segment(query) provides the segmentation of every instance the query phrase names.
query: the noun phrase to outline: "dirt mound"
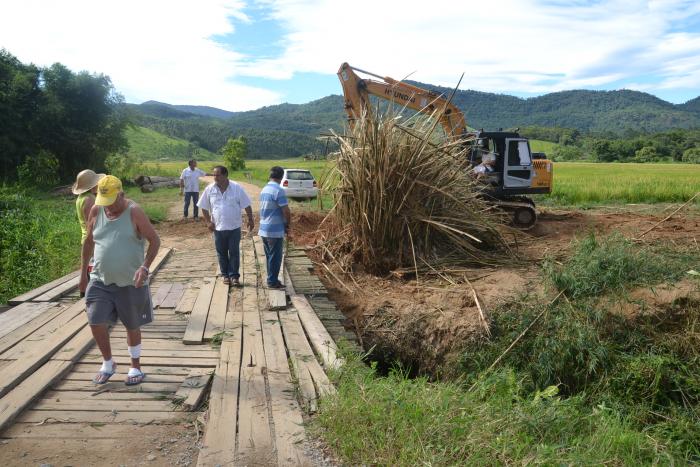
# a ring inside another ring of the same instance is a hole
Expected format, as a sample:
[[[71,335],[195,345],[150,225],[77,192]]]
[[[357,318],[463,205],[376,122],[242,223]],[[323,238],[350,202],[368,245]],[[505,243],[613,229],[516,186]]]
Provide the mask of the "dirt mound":
[[[700,301],[700,281],[685,279],[673,284],[660,284],[650,287],[638,288],[630,292],[623,297],[616,300],[605,299],[606,304],[614,311],[619,313],[631,319],[639,317],[663,313],[671,308],[675,305],[690,302],[688,301],[696,302]]]

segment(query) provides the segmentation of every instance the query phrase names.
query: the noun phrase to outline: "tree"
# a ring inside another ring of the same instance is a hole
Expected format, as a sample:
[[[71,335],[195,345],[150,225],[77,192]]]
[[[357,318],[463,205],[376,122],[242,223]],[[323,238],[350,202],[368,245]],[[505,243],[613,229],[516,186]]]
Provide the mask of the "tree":
[[[694,147],[687,150],[683,152],[682,161],[688,163],[693,163],[700,164],[700,147]]]
[[[654,146],[646,146],[634,152],[636,153],[634,158],[635,162],[655,162],[659,160],[659,155],[656,150]]]
[[[231,170],[236,171],[245,169],[245,159],[247,155],[247,141],[243,136],[238,138],[229,138],[226,144],[221,148],[220,152],[223,156],[225,165]]]

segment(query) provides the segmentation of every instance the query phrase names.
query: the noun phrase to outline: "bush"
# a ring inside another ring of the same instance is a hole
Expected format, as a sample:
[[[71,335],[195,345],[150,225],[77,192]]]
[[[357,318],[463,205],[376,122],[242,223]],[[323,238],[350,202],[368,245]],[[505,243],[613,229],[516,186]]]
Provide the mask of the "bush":
[[[696,147],[694,148],[690,148],[683,152],[682,159],[683,162],[700,164],[700,147]]]
[[[574,146],[556,145],[552,153],[552,157],[554,161],[572,161],[585,159],[585,155],[584,151],[580,147]]]
[[[17,168],[19,181],[23,186],[30,187],[36,187],[48,190],[58,184],[59,180],[59,162],[55,155],[48,151],[40,150],[37,154],[28,156],[22,164]]]
[[[244,170],[245,168],[245,158],[247,155],[247,143],[245,137],[241,137],[237,138],[229,138],[226,144],[221,149],[221,154],[223,155],[224,163],[231,171]]]
[[[136,156],[124,153],[110,154],[105,161],[105,166],[110,174],[115,176],[126,182],[141,174],[143,170],[143,165],[141,159]]]

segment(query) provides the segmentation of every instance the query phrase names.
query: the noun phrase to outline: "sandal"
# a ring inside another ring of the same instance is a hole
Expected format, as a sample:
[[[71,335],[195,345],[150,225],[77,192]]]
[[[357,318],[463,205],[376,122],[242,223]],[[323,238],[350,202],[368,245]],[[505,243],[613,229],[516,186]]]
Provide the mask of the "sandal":
[[[131,368],[128,373],[125,381],[125,385],[130,386],[137,385],[141,383],[146,376],[140,369]]]
[[[107,383],[112,376],[116,373],[116,368],[117,366],[115,362],[112,366],[112,372],[105,372],[100,370],[96,376],[92,380],[93,384],[97,385],[101,385]]]

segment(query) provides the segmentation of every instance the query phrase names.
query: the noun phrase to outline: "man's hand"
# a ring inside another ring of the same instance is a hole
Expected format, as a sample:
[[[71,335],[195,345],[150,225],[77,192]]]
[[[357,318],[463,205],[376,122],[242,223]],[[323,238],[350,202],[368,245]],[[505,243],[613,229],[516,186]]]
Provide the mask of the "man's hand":
[[[253,219],[249,218],[247,224],[249,233],[252,235],[253,232],[255,227],[255,224]]]
[[[207,226],[210,232],[214,232],[215,230],[215,225],[214,223],[210,221],[211,222],[207,222]]]
[[[144,267],[139,267],[135,273],[134,278],[134,285],[137,289],[138,288],[142,287],[146,282],[149,276],[149,274],[148,270]]]

